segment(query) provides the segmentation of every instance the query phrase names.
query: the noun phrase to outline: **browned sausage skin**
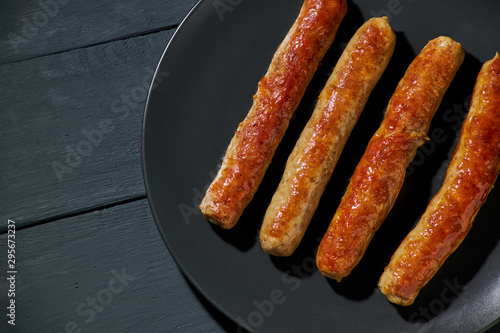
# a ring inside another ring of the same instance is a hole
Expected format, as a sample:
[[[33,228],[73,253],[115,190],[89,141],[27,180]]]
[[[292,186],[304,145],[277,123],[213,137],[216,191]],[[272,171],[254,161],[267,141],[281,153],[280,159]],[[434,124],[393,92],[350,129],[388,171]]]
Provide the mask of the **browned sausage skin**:
[[[237,222],[246,207],[252,199],[288,126],[289,122],[318,66],[333,41],[339,26],[347,10],[346,0],[305,0],[298,17],[283,41],[278,48],[265,75],[259,82],[252,107],[244,120],[240,124],[228,147],[221,167],[200,205],[201,211],[208,220],[226,229],[232,228]]]
[[[450,255],[461,243],[471,228],[475,217],[494,184],[500,169],[500,59],[497,52],[495,57],[484,64],[477,78],[468,116],[463,124],[460,137],[447,171],[442,187],[432,199],[417,225],[407,236],[395,252],[379,281],[379,288],[391,302],[402,305],[412,305],[422,287],[426,285]]]
[[[320,244],[317,256],[317,265],[322,274],[338,281],[347,276],[362,258],[371,240],[392,207],[404,181],[406,168],[413,159],[418,148],[425,142],[430,123],[441,101],[444,94],[454,77],[464,58],[464,52],[460,44],[447,37],[438,37],[428,43],[410,65],[397,87],[389,102],[383,122],[370,141],[364,155],[356,168],[345,193],[327,231]]]
[[[310,120],[305,127],[292,152],[288,159],[283,177],[266,213],[260,233],[261,245],[266,252],[279,256],[287,256],[292,254],[299,244],[310,222],[347,140],[368,99],[371,92],[386,68],[393,53],[396,37],[386,17],[370,19],[357,31],[348,44],[320,95]]]

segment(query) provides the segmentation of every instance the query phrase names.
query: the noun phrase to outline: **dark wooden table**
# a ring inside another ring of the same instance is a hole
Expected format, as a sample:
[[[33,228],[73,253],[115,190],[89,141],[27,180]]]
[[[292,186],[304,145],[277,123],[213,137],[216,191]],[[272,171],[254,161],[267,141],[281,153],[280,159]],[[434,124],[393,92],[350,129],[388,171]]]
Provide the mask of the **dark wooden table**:
[[[12,1],[0,0],[0,174],[1,178],[0,223],[0,332],[235,332],[237,327],[202,297],[187,281],[177,267],[161,239],[151,215],[144,186],[141,165],[141,129],[147,92],[154,72],[166,45],[181,21],[197,1],[193,0],[85,0],[34,0]],[[8,315],[11,301],[15,301],[15,322]],[[15,227],[15,239],[8,236]],[[9,247],[12,255],[8,262]]]
[[[0,332],[222,332],[235,330],[235,326],[197,293],[183,276],[166,249],[151,216],[144,187],[141,165],[141,129],[147,92],[155,69],[167,43],[182,20],[197,0],[104,0],[44,0],[2,1],[0,5],[0,149],[1,153],[0,248],[0,301],[1,309]],[[10,285],[7,261],[9,219],[15,223],[15,297],[8,296]],[[15,300],[15,327],[6,322],[10,299]]]

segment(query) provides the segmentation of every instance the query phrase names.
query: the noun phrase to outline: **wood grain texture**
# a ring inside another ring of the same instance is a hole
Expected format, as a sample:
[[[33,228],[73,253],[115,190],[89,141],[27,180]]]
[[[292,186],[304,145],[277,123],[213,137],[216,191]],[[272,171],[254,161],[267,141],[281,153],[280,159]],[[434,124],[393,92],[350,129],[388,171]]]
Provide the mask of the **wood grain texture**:
[[[16,233],[17,253],[17,284],[16,301],[17,305],[16,332],[65,332],[66,326],[79,328],[83,332],[214,332],[235,331],[234,325],[211,306],[199,300],[194,291],[177,267],[161,239],[150,213],[149,206],[146,200],[138,201],[21,230]],[[6,279],[0,279],[1,301],[5,305],[7,285]],[[0,331],[8,332],[10,328],[3,318],[0,322]],[[0,248],[6,249],[6,234],[0,236]],[[6,256],[0,256],[0,264],[5,267]]]
[[[0,140],[2,159],[0,166],[0,189],[4,199],[0,201],[0,210],[4,216],[18,221],[18,227],[43,219],[50,219],[145,195],[142,175],[140,151],[141,127],[147,93],[156,67],[166,45],[173,34],[173,30],[169,30],[25,61],[0,66],[0,96],[2,133]],[[160,80],[165,79],[168,74],[158,76]],[[5,231],[5,225],[1,225],[0,231]]]
[[[135,0],[128,0],[124,1],[112,0],[101,1],[97,0],[80,1],[72,0],[47,0],[5,1],[1,0],[0,7],[0,64],[21,60],[101,43],[171,27],[178,25],[198,0],[172,0],[167,2],[160,0],[143,1]]]

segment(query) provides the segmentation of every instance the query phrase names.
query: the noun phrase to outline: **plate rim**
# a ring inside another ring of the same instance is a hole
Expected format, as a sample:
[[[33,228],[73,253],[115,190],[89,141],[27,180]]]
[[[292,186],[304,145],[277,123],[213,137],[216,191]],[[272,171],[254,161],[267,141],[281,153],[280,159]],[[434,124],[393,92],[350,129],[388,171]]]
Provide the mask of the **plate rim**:
[[[145,186],[147,200],[154,222],[163,242],[172,258],[182,274],[191,285],[195,287],[197,292],[201,294],[205,299],[229,320],[236,325],[250,332],[255,332],[253,329],[236,321],[230,313],[216,302],[198,283],[187,270],[178,256],[178,254],[173,249],[160,223],[160,219],[157,214],[153,200],[150,194],[151,188],[147,172],[145,153],[146,145],[146,126],[148,114],[150,107],[151,98],[154,87],[154,83],[159,75],[159,71],[165,57],[169,50],[176,41],[179,35],[184,31],[185,27],[193,18],[196,13],[207,0],[198,0],[194,6],[189,11],[178,26],[165,47],[155,69],[148,91],[143,114],[141,128],[141,165],[143,181]]]

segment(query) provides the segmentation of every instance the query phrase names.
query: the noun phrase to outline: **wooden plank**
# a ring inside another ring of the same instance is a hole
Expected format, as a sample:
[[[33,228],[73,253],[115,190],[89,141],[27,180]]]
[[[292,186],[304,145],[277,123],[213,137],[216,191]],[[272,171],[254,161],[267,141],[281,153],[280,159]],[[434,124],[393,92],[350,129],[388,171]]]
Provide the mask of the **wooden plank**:
[[[174,29],[146,35],[6,65],[0,66],[0,104],[3,109],[0,113],[2,162],[0,166],[0,190],[2,194],[0,209],[4,217],[17,220],[21,227],[35,221],[46,220],[145,195],[142,174],[140,151],[141,128],[148,88],[165,47],[173,33]],[[167,76],[159,74],[159,81]],[[3,224],[0,231],[6,230]]]
[[[132,203],[16,231],[16,267],[17,271],[15,293],[16,314],[15,332],[48,332],[91,332],[235,332],[235,325],[204,300],[198,297],[181,273],[163,243],[152,219],[147,201],[141,200]],[[8,285],[4,277],[0,282],[3,309],[0,331],[7,332],[6,307]],[[6,253],[6,234],[0,236],[0,248]],[[0,260],[2,267],[6,267],[6,255],[1,255]]]
[[[125,1],[115,0],[102,1],[98,0],[77,1],[71,0],[31,0],[27,1],[3,1],[0,13],[0,64],[27,59],[39,56],[101,43],[166,28],[173,27],[179,24],[192,7],[196,4],[197,0],[152,0],[148,1],[130,0]]]

